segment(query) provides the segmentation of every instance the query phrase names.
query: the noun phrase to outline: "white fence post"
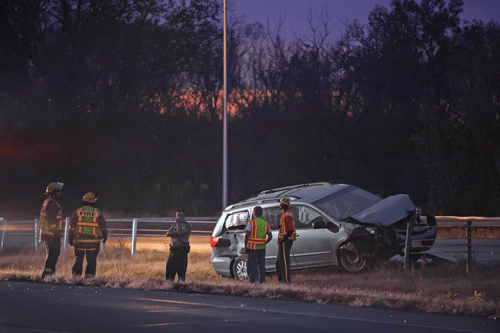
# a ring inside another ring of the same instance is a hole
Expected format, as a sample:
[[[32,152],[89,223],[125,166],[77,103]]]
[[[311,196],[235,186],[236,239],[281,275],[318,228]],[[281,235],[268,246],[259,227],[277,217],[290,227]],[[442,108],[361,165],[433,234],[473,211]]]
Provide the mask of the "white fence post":
[[[70,218],[68,217],[66,217],[65,222],[64,240],[64,242],[63,249],[65,250],[67,246],[68,243],[69,227]]]
[[[6,220],[2,217],[0,217],[0,222],[3,222],[3,227],[2,238],[1,242],[0,251],[3,250],[5,237],[6,227]]]
[[[38,250],[39,248],[39,232],[38,219],[35,219],[35,249]]]
[[[137,238],[137,218],[134,218],[133,220],[132,233],[132,238],[131,255],[133,256],[135,254]]]

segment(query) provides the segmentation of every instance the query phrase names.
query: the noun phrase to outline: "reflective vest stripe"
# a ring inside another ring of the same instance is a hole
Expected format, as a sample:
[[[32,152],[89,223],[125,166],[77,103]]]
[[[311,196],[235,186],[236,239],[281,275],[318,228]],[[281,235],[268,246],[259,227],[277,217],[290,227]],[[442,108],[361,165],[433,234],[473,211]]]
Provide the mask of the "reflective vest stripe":
[[[264,244],[266,243],[266,239],[254,238],[249,238],[248,241],[251,242],[260,244]]]

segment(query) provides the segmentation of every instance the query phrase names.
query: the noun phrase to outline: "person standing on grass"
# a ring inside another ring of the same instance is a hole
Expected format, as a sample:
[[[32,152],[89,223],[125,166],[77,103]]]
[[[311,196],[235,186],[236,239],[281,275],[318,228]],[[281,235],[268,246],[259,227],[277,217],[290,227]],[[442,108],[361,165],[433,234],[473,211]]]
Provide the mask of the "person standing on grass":
[[[174,280],[177,273],[178,281],[185,281],[188,261],[188,254],[190,251],[189,239],[191,231],[191,227],[189,223],[186,222],[184,210],[178,210],[176,213],[176,221],[167,232],[165,236],[170,237],[170,251],[166,266],[166,280]]]
[[[253,211],[253,219],[249,221],[245,230],[245,236],[244,240],[245,244],[245,251],[248,255],[248,274],[250,283],[259,283],[261,284],[265,282],[265,265],[266,245],[272,240],[272,235],[269,223],[262,218],[262,207],[256,206]]]
[[[58,201],[61,195],[61,191],[64,183],[54,182],[48,185],[46,189],[46,194],[48,197],[43,203],[39,219],[39,228],[40,232],[39,241],[44,241],[46,246],[46,259],[44,269],[41,277],[43,280],[46,276],[55,274],[56,264],[60,253],[61,237],[64,232],[62,208]]]
[[[105,218],[96,206],[97,199],[92,192],[88,192],[82,197],[83,206],[77,209],[73,214],[70,221],[69,238],[69,244],[74,246],[74,253],[75,257],[74,264],[72,268],[72,274],[75,276],[81,276],[82,274],[84,257],[86,257],[87,263],[85,274],[85,278],[95,277],[96,272],[97,256],[99,252],[101,243],[107,242],[107,231]]]
[[[290,252],[293,242],[296,238],[296,232],[293,218],[293,214],[290,208],[290,200],[287,196],[280,199],[280,207],[283,211],[280,221],[280,226],[278,236],[278,252],[276,264],[276,268],[279,282],[286,283],[290,283]]]

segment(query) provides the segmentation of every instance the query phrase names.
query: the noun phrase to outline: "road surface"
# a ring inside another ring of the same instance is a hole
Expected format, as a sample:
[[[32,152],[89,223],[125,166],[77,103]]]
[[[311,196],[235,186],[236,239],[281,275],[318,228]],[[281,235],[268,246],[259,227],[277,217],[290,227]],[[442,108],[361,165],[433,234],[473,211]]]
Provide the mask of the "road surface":
[[[393,332],[416,333],[431,332],[496,333],[500,332],[500,322],[496,320],[466,317],[406,312],[388,309],[379,309],[262,299],[255,298],[143,290],[118,289],[84,286],[54,285],[50,284],[0,281],[0,332],[14,333],[27,332],[93,332],[97,333],[124,332],[206,332],[226,333],[267,332],[338,332]]]

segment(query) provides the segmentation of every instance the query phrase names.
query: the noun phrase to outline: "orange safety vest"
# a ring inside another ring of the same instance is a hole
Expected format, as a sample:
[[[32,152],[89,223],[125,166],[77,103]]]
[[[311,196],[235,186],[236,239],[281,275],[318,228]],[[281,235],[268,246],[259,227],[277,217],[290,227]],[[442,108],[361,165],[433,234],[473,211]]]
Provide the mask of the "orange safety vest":
[[[285,220],[286,218],[290,218],[292,219],[293,227],[293,232],[290,238],[288,239],[295,240],[296,240],[296,234],[295,225],[293,219],[293,215],[292,210],[288,209],[282,214],[280,221],[280,227],[278,235],[278,244],[280,243],[283,238],[287,233],[290,230],[286,230]]]
[[[60,236],[63,232],[64,228],[63,227],[63,220],[62,209],[59,203],[51,198],[47,198],[43,203],[40,215],[39,222],[40,236],[40,240],[42,240],[43,236]],[[47,206],[50,201],[54,201],[59,209],[56,216],[56,223],[47,220]]]
[[[76,230],[72,228],[70,231],[74,236],[75,244],[75,248],[82,249],[94,249],[99,246],[102,238],[102,232],[99,227],[98,223],[99,211],[97,208],[89,206],[84,206],[76,210],[77,223]]]
[[[264,249],[266,246],[266,236],[268,233],[270,228],[268,222],[261,218],[257,218],[250,220],[251,226],[251,232],[248,239],[247,248],[250,249]]]

